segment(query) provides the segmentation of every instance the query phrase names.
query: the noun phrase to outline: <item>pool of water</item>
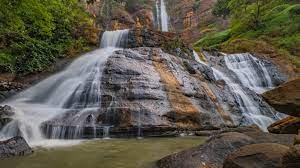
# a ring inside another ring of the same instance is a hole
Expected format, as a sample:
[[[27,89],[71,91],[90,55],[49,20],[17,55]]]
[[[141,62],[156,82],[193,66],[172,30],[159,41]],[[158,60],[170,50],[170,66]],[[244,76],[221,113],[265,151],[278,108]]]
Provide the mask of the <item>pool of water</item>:
[[[202,144],[206,138],[204,137],[180,137],[176,138],[160,138],[132,139],[121,139],[99,140],[92,140],[83,142],[78,145],[69,147],[49,148],[48,149],[44,148],[35,149],[35,154],[25,157],[14,158],[0,161],[1,168],[75,168],[155,168],[155,162],[161,158],[170,154],[192,147]]]

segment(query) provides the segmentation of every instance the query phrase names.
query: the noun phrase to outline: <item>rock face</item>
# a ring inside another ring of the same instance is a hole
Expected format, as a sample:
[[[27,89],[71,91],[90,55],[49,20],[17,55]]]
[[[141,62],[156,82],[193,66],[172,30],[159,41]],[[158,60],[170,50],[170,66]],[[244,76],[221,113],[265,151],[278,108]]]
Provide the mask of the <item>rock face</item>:
[[[1,128],[11,121],[11,118],[10,118],[13,114],[14,116],[14,113],[11,107],[9,106],[0,106],[0,131],[1,129]]]
[[[248,165],[259,165],[255,167],[264,166],[276,165],[281,165],[280,159],[284,153],[288,151],[288,146],[293,146],[295,135],[265,133],[253,128],[244,128],[240,129],[227,129],[220,132],[226,132],[219,134],[213,136],[202,145],[166,157],[158,161],[157,165],[161,168],[217,168],[222,167],[225,159],[228,158],[224,165],[224,166],[232,168],[241,167],[254,167]],[[229,131],[239,131],[244,133],[232,132]],[[232,157],[227,158],[229,154]]]
[[[285,118],[276,122],[272,124],[268,127],[268,131],[272,133],[281,134],[297,134],[299,129],[300,129],[300,118],[298,117],[294,117],[290,116],[290,117]]]
[[[141,47],[137,48],[118,50],[108,57],[102,72],[101,87],[100,109],[87,116],[82,116],[83,137],[92,137],[96,131],[97,135],[102,135],[104,130],[103,126],[110,126],[109,132],[112,137],[117,134],[136,136],[140,128],[144,136],[151,136],[149,132],[157,134],[164,134],[165,131],[184,130],[216,130],[225,127],[254,124],[249,120],[245,120],[245,112],[240,109],[240,106],[233,91],[229,89],[229,85],[219,80],[216,80],[212,68],[204,64],[198,63],[194,59],[167,54],[163,50],[158,48]],[[276,119],[274,110],[257,94],[249,89],[245,88],[246,92],[258,111],[262,113],[262,117],[272,120]],[[70,130],[76,130],[75,125],[68,125],[68,120],[77,113],[69,112],[56,118],[46,123],[45,131],[47,135],[48,127],[51,131],[53,125],[61,128],[63,134],[65,129]],[[211,56],[212,63],[218,66],[222,65],[222,57],[215,57]],[[91,126],[90,122],[91,118],[95,120],[95,124]],[[224,73],[233,74],[228,71],[224,70]]]
[[[292,116],[299,117],[300,117],[300,77],[296,79],[288,82],[274,89],[263,94],[263,96],[267,102],[277,110],[281,112]]]
[[[283,145],[272,143],[262,143],[258,144],[254,144],[245,146],[240,148],[229,155],[226,159],[224,163],[223,168],[247,168],[251,167],[260,168],[281,168],[281,160],[282,156],[290,149],[288,147]]]
[[[120,127],[137,126],[139,121],[144,127],[151,126],[161,126],[197,129],[216,129],[225,125],[229,126],[239,124],[243,122],[243,117],[237,106],[236,102],[232,96],[229,90],[224,90],[224,86],[215,81],[211,69],[190,59],[186,59],[168,54],[164,53],[160,48],[143,48],[127,49],[118,51],[108,58],[102,78],[102,94],[101,113],[98,118],[99,124],[108,124]],[[273,111],[255,94],[257,102],[262,103],[261,108],[266,114],[272,116]]]
[[[157,47],[162,48],[165,52],[173,54],[173,55],[188,59],[192,59],[193,55],[192,48],[191,48],[181,40],[177,37],[175,33],[165,32],[161,32],[149,29],[144,28],[142,29],[131,29],[128,36],[129,37],[127,46],[128,48],[145,47]]]
[[[33,151],[22,137],[15,137],[5,141],[0,141],[0,159],[8,158],[10,157],[23,156],[28,155],[33,153]]]
[[[4,81],[0,81],[0,102],[12,95],[21,90],[24,88],[24,85],[20,84],[22,83],[10,82]]]

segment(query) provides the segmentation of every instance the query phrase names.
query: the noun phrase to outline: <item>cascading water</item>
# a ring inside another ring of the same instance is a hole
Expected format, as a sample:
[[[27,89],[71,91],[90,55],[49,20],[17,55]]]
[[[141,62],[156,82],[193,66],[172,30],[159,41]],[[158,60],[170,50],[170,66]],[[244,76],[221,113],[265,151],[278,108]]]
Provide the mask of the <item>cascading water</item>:
[[[230,77],[226,76],[226,74],[213,67],[212,68],[213,72],[216,79],[217,80],[224,80],[229,89],[233,95],[237,103],[247,125],[248,124],[257,124],[262,130],[266,131],[267,126],[274,122],[274,119],[270,117],[263,115],[258,107],[259,105],[254,101],[252,97],[250,97],[240,84],[234,82]],[[197,62],[203,65],[208,66],[207,64],[200,60],[200,59],[198,55],[195,51],[193,51],[194,57]],[[255,71],[249,71],[247,75],[250,76],[254,76],[253,73],[257,72]],[[227,68],[231,67],[227,65],[227,63],[230,61],[226,61]],[[255,58],[250,58],[257,61],[259,61]],[[227,55],[226,59],[231,59]],[[276,118],[275,115],[274,118]]]
[[[273,119],[267,116],[263,115],[260,111],[258,107],[258,104],[249,96],[247,94],[239,84],[235,83],[228,77],[225,74],[218,70],[212,67],[214,75],[217,80],[224,80],[226,84],[227,84],[237,103],[242,113],[247,124],[255,124],[265,131],[267,131],[266,129],[268,125],[272,124],[274,121]]]
[[[168,32],[168,18],[169,20],[168,15],[166,9],[165,3],[164,0],[161,0],[161,19],[162,31],[167,32]]]
[[[101,93],[101,78],[104,65],[109,57],[115,51],[126,45],[127,40],[128,30],[117,30],[119,31],[104,32],[101,43],[101,48],[86,54],[77,59],[69,66],[65,70],[46,79],[36,85],[17,95],[10,100],[3,103],[12,106],[15,110],[15,114],[12,121],[3,128],[0,133],[0,139],[6,139],[18,135],[22,135],[32,146],[41,145],[41,141],[45,140],[45,136],[49,138],[65,138],[69,139],[80,138],[82,133],[82,125],[88,125],[94,128],[94,136],[96,136],[96,123],[95,113],[100,109]],[[44,135],[41,127],[46,124],[46,135]]]
[[[157,0],[156,3],[156,24],[157,28],[160,28],[161,27],[160,22],[160,12],[159,5],[159,1]]]
[[[233,54],[225,56],[225,62],[227,67],[235,73],[243,85],[254,91],[258,93],[261,93],[274,87],[270,76],[263,62],[254,57],[250,54],[248,53],[244,53],[246,54]]]
[[[157,0],[156,3],[156,12],[157,24],[158,28],[159,28],[164,32],[168,32],[169,30],[169,18],[167,13],[166,6],[164,0]],[[160,9],[159,7],[160,4]]]

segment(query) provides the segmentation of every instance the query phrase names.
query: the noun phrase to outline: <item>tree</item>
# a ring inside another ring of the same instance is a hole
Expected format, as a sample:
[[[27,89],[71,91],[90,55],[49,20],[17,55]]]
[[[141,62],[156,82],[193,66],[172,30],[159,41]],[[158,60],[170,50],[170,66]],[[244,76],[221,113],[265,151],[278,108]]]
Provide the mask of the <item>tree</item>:
[[[213,8],[213,12],[212,10],[213,15],[225,18],[230,14],[230,8],[228,6],[229,2],[231,1],[229,0],[218,0],[214,7]]]

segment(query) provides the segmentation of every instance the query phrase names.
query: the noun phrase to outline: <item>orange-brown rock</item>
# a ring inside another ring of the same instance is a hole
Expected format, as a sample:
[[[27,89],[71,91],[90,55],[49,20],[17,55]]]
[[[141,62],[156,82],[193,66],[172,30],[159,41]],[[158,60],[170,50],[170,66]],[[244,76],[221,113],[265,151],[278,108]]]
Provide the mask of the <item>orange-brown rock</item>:
[[[300,117],[300,78],[297,78],[284,84],[274,89],[263,94],[264,99],[272,106],[278,111],[292,116],[299,117]]]
[[[194,106],[189,100],[187,96],[184,95],[179,82],[170,70],[165,60],[161,59],[157,51],[153,53],[153,57],[154,59],[153,63],[156,70],[159,74],[164,85],[166,90],[167,96],[172,108],[173,108],[174,112],[170,112],[166,115],[167,117],[172,119],[175,123],[181,125],[179,124],[190,126],[188,127],[193,127],[200,124],[199,114],[197,109]]]
[[[282,134],[297,134],[299,129],[300,129],[300,118],[298,117],[294,117],[290,116],[290,117],[285,118],[276,122],[272,124],[268,127],[268,131],[271,133]]]

